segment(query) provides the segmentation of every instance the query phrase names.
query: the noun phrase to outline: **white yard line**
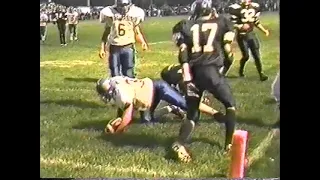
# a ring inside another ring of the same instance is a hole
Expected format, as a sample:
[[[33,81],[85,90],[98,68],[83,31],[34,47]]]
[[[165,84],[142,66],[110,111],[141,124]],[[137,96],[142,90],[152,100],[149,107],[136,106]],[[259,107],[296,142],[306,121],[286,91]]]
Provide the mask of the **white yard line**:
[[[90,89],[85,89],[79,88],[75,89],[77,88],[71,89],[72,88],[68,89],[50,88],[40,88],[40,91],[46,91],[61,92],[70,92],[79,91],[92,92],[90,91],[94,92],[94,90]]]
[[[155,45],[159,44],[170,43],[172,41],[160,41],[158,42],[154,42],[148,44],[150,45]]]
[[[248,167],[249,167],[255,162],[264,156],[267,150],[270,146],[273,138],[274,138],[277,133],[277,130],[271,130],[267,135],[261,142],[250,154],[248,158]]]
[[[179,174],[179,176],[188,177],[190,177],[190,175],[179,172],[169,173],[169,174],[162,170],[157,170],[142,168],[132,165],[128,167],[123,167],[115,166],[107,164],[99,165],[82,162],[79,161],[77,162],[70,160],[63,159],[59,158],[48,158],[40,157],[40,167],[41,165],[42,164],[48,166],[59,166],[57,165],[64,166],[68,166],[74,168],[85,168],[96,169],[94,170],[105,172],[106,174],[112,172],[112,171],[120,173],[133,173],[142,174],[150,176],[161,177],[166,177]]]

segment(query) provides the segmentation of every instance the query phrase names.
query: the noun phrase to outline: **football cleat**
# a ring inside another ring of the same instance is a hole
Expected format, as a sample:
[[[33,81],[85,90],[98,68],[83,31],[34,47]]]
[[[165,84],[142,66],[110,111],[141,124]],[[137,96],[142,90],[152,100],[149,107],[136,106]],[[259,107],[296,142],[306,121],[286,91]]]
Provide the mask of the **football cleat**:
[[[176,153],[177,157],[181,162],[188,163],[192,160],[191,156],[188,151],[184,146],[177,142],[175,142],[172,146],[172,150]]]
[[[186,118],[186,114],[185,111],[184,111],[178,107],[173,105],[170,105],[170,108],[172,108],[171,114],[172,113],[176,115],[183,120],[184,119]]]

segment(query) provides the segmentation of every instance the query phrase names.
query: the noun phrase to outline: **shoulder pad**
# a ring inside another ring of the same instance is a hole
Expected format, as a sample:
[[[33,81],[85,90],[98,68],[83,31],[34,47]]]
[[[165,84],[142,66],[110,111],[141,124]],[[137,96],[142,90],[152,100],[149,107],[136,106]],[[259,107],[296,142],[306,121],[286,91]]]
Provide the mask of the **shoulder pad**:
[[[232,9],[238,9],[242,7],[238,4],[233,4],[228,7]]]
[[[183,30],[183,26],[186,24],[186,20],[183,20],[179,21],[174,27],[173,26],[172,33],[177,33],[182,31]]]
[[[144,10],[139,7],[138,7],[134,5],[132,5],[130,9],[130,11],[133,11],[131,13],[135,16],[141,19],[144,19],[145,15],[145,14]]]
[[[251,5],[256,8],[259,8],[260,6],[258,3],[252,2]]]
[[[108,6],[104,8],[99,12],[103,15],[109,17],[113,17],[112,7],[113,8],[112,6]]]

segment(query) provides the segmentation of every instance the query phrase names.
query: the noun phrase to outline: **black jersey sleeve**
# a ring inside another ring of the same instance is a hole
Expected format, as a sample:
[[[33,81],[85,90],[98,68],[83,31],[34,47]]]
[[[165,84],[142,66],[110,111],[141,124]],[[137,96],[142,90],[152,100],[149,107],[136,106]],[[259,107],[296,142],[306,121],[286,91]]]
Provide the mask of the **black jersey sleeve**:
[[[174,42],[178,47],[182,44],[184,43],[184,34],[183,36],[184,25],[186,22],[187,21],[183,20],[179,22],[173,27],[172,32],[172,38]]]
[[[254,9],[254,18],[253,16],[254,20],[254,23],[256,26],[260,24],[260,17],[261,9],[259,4],[257,3],[253,3],[251,4],[253,11]]]
[[[238,4],[233,4],[228,7],[228,11],[230,15],[230,19],[232,23],[237,24],[242,24],[241,19],[241,15],[240,10],[241,12],[241,6]]]

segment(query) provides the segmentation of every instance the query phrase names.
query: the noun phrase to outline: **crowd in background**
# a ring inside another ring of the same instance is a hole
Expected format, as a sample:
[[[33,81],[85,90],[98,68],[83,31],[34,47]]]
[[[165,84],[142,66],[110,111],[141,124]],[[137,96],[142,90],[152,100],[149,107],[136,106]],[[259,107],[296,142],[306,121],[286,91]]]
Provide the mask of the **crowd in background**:
[[[154,17],[181,15],[187,15],[190,11],[191,5],[180,5],[170,6],[167,4],[163,4],[162,6],[158,6],[154,4],[151,4],[148,9],[145,9],[146,15],[146,16],[150,17]],[[86,6],[78,6],[80,7],[75,7],[76,10],[79,14],[79,20],[83,20],[98,19],[99,17],[99,13],[103,6],[88,7]],[[261,7],[262,11],[278,11],[279,9],[279,0],[257,0],[253,2],[255,2],[259,3]],[[54,13],[56,8],[62,9],[66,9],[66,11],[68,7],[59,4],[51,3],[41,3],[40,6],[40,10],[45,10],[48,15],[50,22],[52,18],[51,14]],[[236,0],[225,0],[227,1],[222,1],[216,6],[219,13],[225,13],[228,6],[236,2],[234,1]]]

